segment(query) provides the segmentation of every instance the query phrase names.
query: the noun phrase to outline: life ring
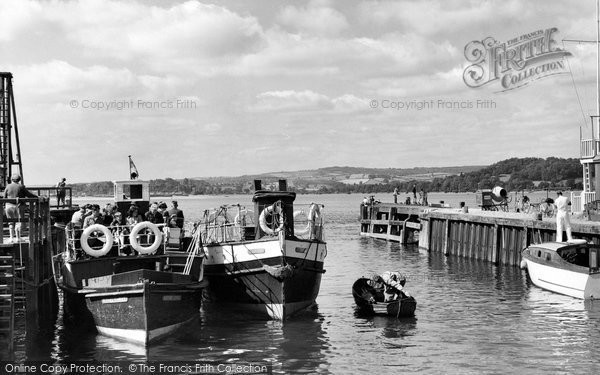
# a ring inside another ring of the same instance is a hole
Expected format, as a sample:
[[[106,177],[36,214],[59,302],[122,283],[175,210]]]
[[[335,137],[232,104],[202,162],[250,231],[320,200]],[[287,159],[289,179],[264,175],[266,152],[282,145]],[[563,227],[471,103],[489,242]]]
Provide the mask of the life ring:
[[[272,205],[264,208],[259,217],[259,224],[261,228],[266,234],[271,235],[279,232],[283,230],[284,226],[282,211],[280,204],[275,203]],[[279,226],[274,230],[269,227],[266,221],[266,216],[271,214],[274,222],[274,216],[279,214]]]
[[[320,220],[321,214],[320,207],[318,204],[312,203],[309,210],[308,218],[309,222],[317,223],[316,222],[319,218]]]
[[[99,257],[107,254],[111,250],[113,243],[113,237],[111,232],[104,225],[98,224],[93,224],[85,229],[82,234],[80,240],[82,249],[89,255],[93,257]],[[90,236],[94,232],[101,232],[106,239],[106,241],[101,249],[97,250],[89,246],[88,240]]]
[[[295,229],[295,235],[299,235],[302,236],[308,234],[310,230],[311,225],[311,221],[309,220],[308,220],[308,216],[304,210],[297,210],[295,211],[294,212],[294,221],[296,221],[296,219],[302,215],[306,216],[308,222],[306,226],[302,229],[298,230]]]
[[[155,252],[158,248],[162,242],[162,233],[156,225],[148,221],[144,221],[137,224],[132,228],[130,235],[130,243],[133,249],[142,254],[151,254]],[[149,229],[153,232],[154,236],[154,242],[149,246],[143,246],[138,242],[138,238],[139,232],[144,229]]]
[[[234,221],[235,225],[240,225],[242,222],[242,218],[246,219],[245,218],[252,215],[253,213],[253,211],[245,209],[243,209],[235,216]]]

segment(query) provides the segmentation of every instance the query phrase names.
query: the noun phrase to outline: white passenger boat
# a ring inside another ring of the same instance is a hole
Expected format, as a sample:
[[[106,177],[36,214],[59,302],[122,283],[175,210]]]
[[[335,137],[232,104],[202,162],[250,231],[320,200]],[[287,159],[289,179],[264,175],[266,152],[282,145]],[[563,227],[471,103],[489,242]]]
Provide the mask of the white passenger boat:
[[[550,291],[582,299],[600,299],[600,245],[588,243],[584,240],[574,240],[569,242],[551,242],[531,245],[522,252],[522,258],[521,267],[527,268],[529,276],[534,285]]]
[[[205,217],[196,227],[202,231],[202,242],[207,255],[204,274],[209,283],[204,291],[205,301],[223,311],[234,311],[270,319],[285,320],[290,316],[314,305],[319,292],[327,249],[323,234],[323,206],[314,203],[309,205],[303,210],[294,204],[296,194],[287,190],[287,184],[283,179],[279,183],[279,191],[261,190],[261,183],[257,179],[255,183],[254,212],[239,206],[222,206],[218,209],[205,211]]]

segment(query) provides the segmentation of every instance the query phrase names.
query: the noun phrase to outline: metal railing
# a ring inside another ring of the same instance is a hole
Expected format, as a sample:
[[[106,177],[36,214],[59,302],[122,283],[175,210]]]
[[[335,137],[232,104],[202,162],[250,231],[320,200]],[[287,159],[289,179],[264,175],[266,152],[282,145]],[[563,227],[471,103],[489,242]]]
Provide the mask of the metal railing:
[[[599,152],[600,148],[600,140],[598,139],[582,139],[580,142],[580,150],[581,158],[592,158],[596,156]]]
[[[581,212],[585,211],[586,204],[587,204],[596,200],[596,192],[588,192],[582,191],[584,192],[571,192],[571,208],[572,212]]]
[[[70,187],[58,188],[60,187],[28,187],[27,189],[31,192],[39,197],[43,197],[47,198],[50,204],[50,208],[71,208],[73,203],[72,196],[72,188]],[[64,191],[64,198],[61,203],[59,198],[61,191]]]

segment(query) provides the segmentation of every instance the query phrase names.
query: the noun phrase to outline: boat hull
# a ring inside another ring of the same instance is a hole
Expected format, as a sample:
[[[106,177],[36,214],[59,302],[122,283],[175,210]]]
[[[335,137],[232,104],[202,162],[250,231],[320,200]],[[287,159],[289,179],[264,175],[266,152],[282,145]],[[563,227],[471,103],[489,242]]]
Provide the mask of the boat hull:
[[[413,296],[406,296],[390,302],[384,302],[384,296],[382,291],[379,291],[369,285],[369,279],[362,278],[353,283],[352,292],[355,302],[361,313],[376,315],[385,315],[398,318],[401,317],[414,317],[417,303]]]
[[[68,262],[56,267],[61,269],[61,275],[57,284],[63,291],[66,320],[71,323],[86,327],[94,327],[100,334],[146,345],[170,333],[199,316],[202,294],[202,290],[206,285],[206,281],[197,281],[199,274],[189,275],[168,271],[158,271],[146,268],[134,269],[134,265],[140,266],[160,264],[160,259],[145,259],[138,262],[128,258],[125,269],[133,269],[127,271],[108,275],[106,271],[107,264],[116,260],[99,258],[94,260]]]
[[[590,272],[589,263],[586,266],[570,263],[561,258],[560,254],[553,248],[560,244],[555,242],[550,249],[545,249],[544,244],[540,245],[536,245],[535,249],[525,249],[522,253],[522,257],[530,279],[534,285],[553,292],[581,299],[596,299],[600,298],[600,273],[594,272]],[[584,253],[583,262],[585,264],[588,254]],[[559,251],[563,250],[559,246]]]
[[[596,299],[600,298],[600,274],[595,274],[591,275],[586,272],[579,272],[575,270],[562,269],[551,266],[541,264],[525,258],[526,266],[530,278],[533,284],[543,289],[581,299]]]
[[[249,313],[259,318],[283,320],[300,311],[314,305],[319,292],[323,270],[323,260],[326,254],[326,246],[324,242],[293,240],[285,240],[285,257],[281,250],[280,240],[276,239],[249,241],[227,245],[220,244],[206,247],[207,258],[204,275],[210,281],[205,293],[205,301],[211,304],[218,304],[231,311]]]
[[[188,288],[184,286],[152,284],[146,282],[125,288],[112,288],[98,289],[93,293],[86,294],[86,304],[94,319],[96,328],[100,334],[143,344],[148,344],[169,334],[185,324],[198,317],[201,300],[201,290],[197,288]]]

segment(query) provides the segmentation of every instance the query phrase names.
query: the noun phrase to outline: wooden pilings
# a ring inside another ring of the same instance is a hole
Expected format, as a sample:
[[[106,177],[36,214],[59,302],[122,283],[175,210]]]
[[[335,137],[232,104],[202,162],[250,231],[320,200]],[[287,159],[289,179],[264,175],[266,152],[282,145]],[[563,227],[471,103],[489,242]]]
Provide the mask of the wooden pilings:
[[[511,217],[508,213],[506,218],[498,214],[491,216],[484,214],[467,214],[441,210],[422,214],[420,218],[422,225],[422,229],[419,235],[419,246],[434,252],[442,252],[447,255],[454,255],[474,259],[484,260],[492,263],[519,266],[521,259],[521,251],[531,244],[551,241],[555,241],[556,225],[552,218],[544,221],[526,217]],[[598,226],[590,223],[571,224],[575,238],[583,238],[589,241],[599,243],[600,237]]]
[[[360,217],[361,227],[360,234],[364,236],[395,241],[402,243],[416,243],[418,233],[421,228],[419,220],[419,215],[423,209],[423,206],[414,206],[395,204],[369,203],[371,204],[361,204],[360,211]]]
[[[556,223],[554,218],[542,220],[521,213],[487,212],[462,213],[458,209],[436,208],[397,204],[374,204],[372,205],[361,205],[361,235],[405,243],[409,242],[408,232],[413,239],[417,231],[419,247],[431,251],[500,264],[518,266],[521,260],[521,251],[531,244],[554,241],[556,236]],[[571,223],[574,238],[584,239],[589,242],[600,243],[600,227],[596,222],[579,222]]]

